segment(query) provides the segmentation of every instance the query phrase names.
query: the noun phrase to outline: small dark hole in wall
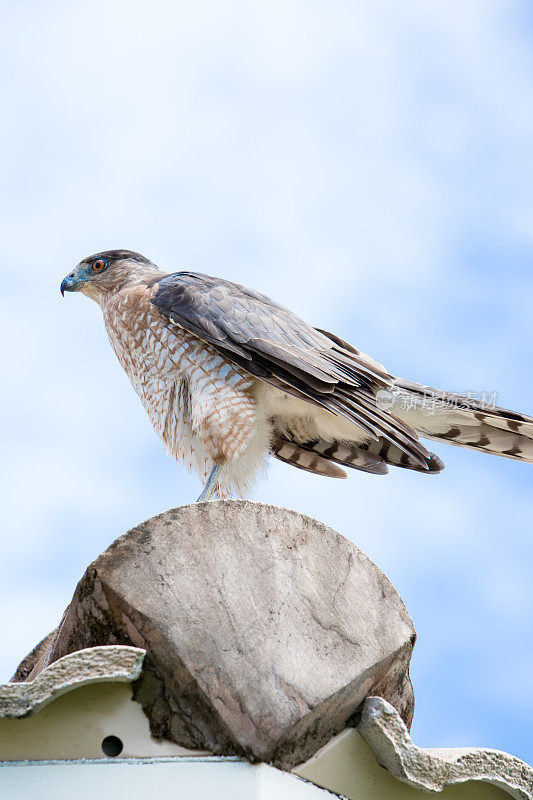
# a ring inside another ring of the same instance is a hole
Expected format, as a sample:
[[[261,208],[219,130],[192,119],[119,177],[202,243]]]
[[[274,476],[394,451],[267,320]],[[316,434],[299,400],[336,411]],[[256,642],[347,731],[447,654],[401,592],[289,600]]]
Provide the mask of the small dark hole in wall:
[[[122,752],[123,748],[123,744],[122,740],[118,736],[111,735],[104,738],[101,744],[102,750],[106,756],[111,757],[117,757]]]

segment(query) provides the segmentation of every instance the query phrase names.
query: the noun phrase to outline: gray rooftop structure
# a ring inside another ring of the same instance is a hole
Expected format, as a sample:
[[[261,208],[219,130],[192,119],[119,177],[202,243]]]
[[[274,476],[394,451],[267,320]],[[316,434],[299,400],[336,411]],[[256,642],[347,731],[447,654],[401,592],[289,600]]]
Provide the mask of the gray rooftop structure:
[[[408,735],[415,702],[408,669],[416,631],[401,599],[388,579],[356,546],[326,526],[293,511],[242,501],[217,501],[173,509],[143,523],[121,537],[87,568],[57,629],[23,660],[11,682],[0,687],[0,780],[11,786],[9,800],[41,769],[58,791],[41,797],[69,797],[69,780],[57,769],[62,765],[80,768],[122,764],[124,771],[131,764],[153,765],[153,787],[182,781],[183,797],[197,797],[192,788],[220,773],[218,797],[238,797],[275,798],[334,794],[355,800],[424,797],[429,792],[451,797],[532,800],[533,772],[524,762],[495,750],[416,748]],[[104,779],[91,770],[93,789]]]

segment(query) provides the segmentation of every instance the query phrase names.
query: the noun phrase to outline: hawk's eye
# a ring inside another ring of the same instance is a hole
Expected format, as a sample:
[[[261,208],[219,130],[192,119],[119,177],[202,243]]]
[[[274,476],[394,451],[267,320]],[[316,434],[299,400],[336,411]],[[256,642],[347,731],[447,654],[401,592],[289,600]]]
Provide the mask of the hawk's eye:
[[[103,259],[98,259],[93,263],[92,267],[93,271],[97,272],[101,272],[106,268],[107,264],[107,262]]]

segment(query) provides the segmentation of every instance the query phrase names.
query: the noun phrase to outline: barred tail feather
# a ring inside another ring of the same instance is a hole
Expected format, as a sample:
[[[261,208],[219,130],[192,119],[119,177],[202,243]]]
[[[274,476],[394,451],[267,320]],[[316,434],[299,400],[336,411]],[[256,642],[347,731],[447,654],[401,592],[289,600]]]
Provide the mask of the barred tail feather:
[[[390,411],[417,431],[422,437],[492,454],[533,463],[533,418],[460,395],[442,391],[401,379],[396,379]]]
[[[426,455],[425,465],[421,466],[418,460],[409,455],[399,447],[383,438],[369,443],[319,439],[300,441],[294,436],[286,433],[278,433],[271,446],[273,455],[282,461],[303,470],[330,477],[346,478],[346,474],[338,465],[380,475],[387,474],[389,464],[395,466],[427,473],[441,472],[445,465],[435,454],[424,451]]]
[[[346,478],[346,472],[336,465],[340,464],[376,474],[383,474],[387,472],[387,468],[379,456],[367,454],[354,445],[338,441],[328,441],[320,439],[302,442],[284,435],[277,435],[272,444],[272,452],[278,459],[304,470],[329,477]]]
[[[367,445],[359,445],[360,448],[364,448],[367,453],[379,455],[387,465],[413,470],[425,473],[437,473],[443,470],[445,465],[441,459],[434,453],[426,451],[426,466],[422,467],[418,462],[413,459],[397,446],[386,440],[381,439],[377,442],[371,442]]]
[[[293,442],[288,441],[280,438],[272,444],[272,454],[281,461],[302,470],[327,477],[342,478],[347,478],[347,473],[334,463],[309,450],[302,447]]]

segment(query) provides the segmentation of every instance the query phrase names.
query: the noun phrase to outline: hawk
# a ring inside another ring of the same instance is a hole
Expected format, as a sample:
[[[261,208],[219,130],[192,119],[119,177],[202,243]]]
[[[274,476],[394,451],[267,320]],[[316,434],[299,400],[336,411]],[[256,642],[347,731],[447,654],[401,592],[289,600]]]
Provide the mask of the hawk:
[[[390,465],[430,474],[440,472],[445,464],[419,441],[419,436],[524,461],[533,462],[533,419],[475,398],[447,393],[394,377],[382,365],[332,333],[310,326],[286,308],[258,292],[223,279],[189,271],[166,273],[140,254],[126,250],[110,250],[83,259],[61,283],[61,293],[80,291],[100,304],[109,340],[169,454],[196,470],[205,486],[198,500],[246,493],[264,468],[268,453],[297,468],[327,477],[345,478],[344,466],[375,474],[386,474]]]

